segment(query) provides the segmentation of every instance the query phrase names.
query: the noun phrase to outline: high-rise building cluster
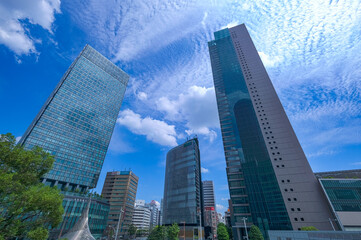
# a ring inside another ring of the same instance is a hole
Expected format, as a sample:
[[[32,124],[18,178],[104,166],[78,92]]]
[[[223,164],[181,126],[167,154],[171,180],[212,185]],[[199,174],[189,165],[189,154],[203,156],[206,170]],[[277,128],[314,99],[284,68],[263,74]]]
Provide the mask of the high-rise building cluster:
[[[218,223],[222,222],[231,229],[234,240],[247,239],[251,226],[256,225],[266,239],[292,239],[290,233],[297,235],[297,231],[310,226],[325,231],[346,231],[335,235],[348,239],[358,239],[347,233],[361,230],[361,171],[349,171],[318,173],[314,175],[245,25],[241,24],[235,27],[223,29],[214,33],[215,40],[208,43],[223,142],[230,199],[229,207],[224,216],[216,211],[215,190],[213,180],[202,181],[199,139],[195,136],[167,152],[163,198],[160,204],[154,200],[149,203],[136,199],[139,178],[131,171],[113,171],[107,172],[101,196],[88,194],[96,186],[128,82],[129,76],[87,44],[64,75],[18,143],[29,149],[38,145],[55,157],[53,168],[40,179],[46,185],[58,187],[64,195],[63,206],[65,210],[61,224],[50,232],[49,239],[59,239],[63,236],[70,236],[74,239],[90,239],[106,237],[110,239],[125,239],[132,224],[139,230],[150,230],[159,225],[167,226],[177,223],[180,229],[179,238],[190,240],[197,239],[216,239]],[[302,236],[313,237],[312,232]]]
[[[138,228],[136,229],[148,230],[152,230],[155,226],[160,225],[160,204],[153,200],[149,203],[146,203],[145,200],[136,200],[132,223]]]

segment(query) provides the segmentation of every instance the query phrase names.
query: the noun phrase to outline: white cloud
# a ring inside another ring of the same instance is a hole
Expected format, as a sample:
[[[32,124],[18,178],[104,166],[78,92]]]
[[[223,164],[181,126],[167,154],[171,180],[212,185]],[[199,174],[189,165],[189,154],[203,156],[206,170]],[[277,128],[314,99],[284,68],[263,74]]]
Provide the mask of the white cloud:
[[[0,44],[4,44],[18,55],[27,54],[37,52],[34,43],[40,41],[32,38],[26,26],[20,21],[28,20],[30,24],[39,25],[44,29],[52,33],[52,25],[55,19],[54,14],[56,13],[60,13],[60,0],[34,0],[30,1],[24,0],[6,0],[0,2]]]
[[[226,207],[220,204],[216,204],[217,213],[218,212],[224,212],[226,209],[227,211]]]
[[[129,130],[135,134],[141,135],[145,135],[148,140],[159,144],[165,146],[177,146],[176,137],[175,125],[169,125],[163,121],[153,119],[149,117],[142,118],[141,115],[135,113],[131,110],[127,109],[120,112],[119,118],[117,119],[117,123],[123,126],[126,126]]]
[[[22,136],[18,136],[17,138],[16,136],[16,142],[17,144],[20,140]]]
[[[188,89],[188,91],[179,95],[176,99],[172,101],[165,97],[160,98],[156,103],[158,110],[165,112],[167,118],[174,121],[185,120],[187,129],[186,132],[188,135],[197,134],[205,135],[209,137],[212,142],[215,139],[217,135],[215,131],[209,128],[219,128],[219,123],[216,100],[215,95],[214,88],[210,88],[195,86],[193,86]]]
[[[201,172],[204,173],[208,173],[209,171],[209,169],[201,167]]]
[[[145,92],[138,92],[137,97],[139,98],[137,99],[143,100],[141,101],[147,100],[148,96]]]
[[[258,52],[261,59],[264,65],[264,66],[269,67],[273,67],[277,65],[283,61],[283,58],[282,57],[274,56],[276,57],[271,57],[267,55],[263,52]]]

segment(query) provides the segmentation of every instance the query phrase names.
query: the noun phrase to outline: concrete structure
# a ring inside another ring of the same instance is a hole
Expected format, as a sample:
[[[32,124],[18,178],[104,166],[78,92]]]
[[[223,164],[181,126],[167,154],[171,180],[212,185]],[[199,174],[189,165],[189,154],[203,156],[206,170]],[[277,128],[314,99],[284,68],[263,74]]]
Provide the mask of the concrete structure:
[[[163,225],[169,225],[176,223],[180,226],[182,226],[180,235],[185,234],[185,238],[193,240],[194,234],[198,234],[198,229],[200,225],[203,226],[203,200],[201,174],[200,156],[198,139],[194,138],[170,150],[167,154],[164,192],[163,203]],[[182,232],[182,230],[186,229],[186,233]]]
[[[304,226],[313,226],[323,230],[333,230],[328,220],[332,215],[325,198],[294,132],[265,68],[244,24],[214,32],[215,40],[208,43],[212,68],[227,169],[228,183],[232,204],[231,208],[232,225],[234,232],[233,237],[238,240],[244,236],[244,217],[248,228],[253,224],[257,225],[266,237],[268,230],[296,230]]]
[[[225,224],[226,223],[225,220],[224,216],[220,213],[217,212],[217,226],[220,222],[221,223]]]
[[[203,181],[202,187],[203,187],[204,210],[204,217],[205,237],[207,238],[211,236],[213,240],[216,236],[217,228],[217,216],[215,200],[214,189],[213,181]]]
[[[163,199],[162,197],[160,205],[159,220],[159,225],[163,225]]]
[[[70,231],[79,220],[82,213],[84,213],[89,201],[89,196],[84,194],[67,192],[67,193],[64,197],[63,202],[64,214],[62,223],[51,231],[49,235],[49,239],[52,240],[59,239],[59,237],[65,234]],[[91,201],[87,214],[89,217],[88,223],[89,227],[91,233],[94,238],[99,239],[102,237],[107,225],[108,216],[110,207],[109,202],[102,198],[93,195]]]
[[[228,227],[232,227],[231,223],[231,219],[230,210],[228,209],[225,213],[224,217],[225,221],[225,225]]]
[[[115,171],[107,173],[104,185],[102,191],[103,197],[109,201],[110,207],[109,215],[108,220],[108,225],[110,225],[117,229],[119,228],[118,234],[118,238],[124,238],[130,225],[132,221],[133,214],[135,201],[138,183],[138,177],[131,171]]]
[[[82,212],[82,214],[78,220],[74,225],[66,234],[61,237],[61,239],[74,240],[95,240],[90,231],[88,221],[88,215],[90,207],[91,201],[91,199],[89,199],[86,207]]]
[[[339,228],[345,231],[361,231],[361,179],[357,179],[321,178],[319,180],[322,187],[324,193],[327,197],[330,206],[334,214],[334,218],[330,219],[335,228]]]
[[[318,178],[356,178],[361,179],[361,169],[355,169],[351,170],[333,171],[325,172],[321,172],[315,173],[315,176]]]
[[[203,191],[204,207],[216,207],[215,201],[214,188],[213,181],[203,181]]]
[[[145,205],[138,205],[136,202],[133,215],[132,222],[137,228],[137,229],[148,230],[150,229],[151,217],[151,212],[149,208],[145,207]]]
[[[271,230],[273,231],[268,231],[268,235],[270,240],[337,240],[341,239],[346,240],[357,240],[361,239],[361,232],[355,232],[333,231],[279,231]]]
[[[149,203],[145,204],[145,208],[146,207],[150,210],[151,214],[150,221],[150,227],[151,229],[158,225],[159,225],[159,208],[157,204],[155,200],[153,200]]]

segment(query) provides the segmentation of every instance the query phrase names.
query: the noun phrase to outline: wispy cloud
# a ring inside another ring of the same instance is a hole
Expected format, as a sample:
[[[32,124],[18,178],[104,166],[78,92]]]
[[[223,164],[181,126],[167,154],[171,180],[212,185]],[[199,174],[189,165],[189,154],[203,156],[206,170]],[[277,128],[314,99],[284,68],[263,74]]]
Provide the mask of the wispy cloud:
[[[209,171],[209,169],[202,167],[201,168],[201,172],[204,173],[208,173]]]
[[[73,18],[89,35],[98,45],[103,47],[113,59],[134,73],[128,93],[129,99],[136,97],[141,101],[129,101],[136,112],[157,119],[164,117],[175,125],[175,128],[185,130],[189,133],[202,133],[212,134],[217,127],[214,123],[216,118],[192,120],[197,114],[189,115],[186,105],[179,108],[182,98],[190,97],[189,90],[193,85],[209,90],[213,85],[207,43],[212,37],[214,31],[240,23],[245,23],[265,65],[301,142],[317,142],[317,149],[306,148],[307,155],[312,157],[333,153],[327,146],[332,144],[325,136],[351,131],[351,124],[360,124],[351,119],[360,119],[361,77],[361,41],[359,37],[361,33],[361,3],[357,1],[274,1],[270,2],[246,0],[241,2],[227,1],[218,2],[200,1],[175,2],[165,1],[139,1],[105,2],[94,0],[85,3],[80,7],[74,7],[72,2],[65,4],[67,10],[71,12]],[[352,144],[360,144],[353,138],[341,137],[338,142],[340,147]]]

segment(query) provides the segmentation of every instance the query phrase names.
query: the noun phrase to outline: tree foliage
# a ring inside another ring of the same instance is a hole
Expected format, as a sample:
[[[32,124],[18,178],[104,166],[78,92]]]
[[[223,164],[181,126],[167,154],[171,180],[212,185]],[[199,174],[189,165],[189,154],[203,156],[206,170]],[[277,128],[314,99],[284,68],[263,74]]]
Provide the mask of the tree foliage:
[[[128,232],[129,236],[131,239],[134,238],[137,232],[137,227],[133,224],[131,224],[128,229]]]
[[[219,223],[217,227],[217,239],[220,240],[229,240],[229,235],[226,227],[225,224],[221,223]]]
[[[318,229],[316,227],[312,226],[303,226],[305,227],[301,227],[301,231],[318,231]]]
[[[46,186],[40,182],[40,178],[51,169],[54,159],[50,154],[45,152],[40,147],[35,147],[31,150],[25,150],[21,145],[16,145],[16,141],[14,136],[10,134],[0,135],[0,239],[7,239],[16,237],[21,238],[26,237],[33,240],[40,240],[47,239],[48,235],[48,229],[54,228],[61,222],[63,213],[62,200],[62,196],[57,188]]]
[[[180,229],[177,223],[176,223],[172,224],[173,225],[167,227],[167,239],[170,240],[178,240],[178,236]]]
[[[232,228],[228,226],[226,226],[226,227],[229,237],[230,240],[233,240],[233,237]]]
[[[264,240],[264,238],[260,230],[256,225],[252,225],[250,229],[249,236],[249,240]]]
[[[151,230],[151,231],[148,237],[148,240],[178,240],[179,231],[180,231],[179,227],[177,223],[174,223],[173,225],[165,227],[166,226],[157,226]]]
[[[164,240],[166,236],[166,228],[163,226],[155,226],[157,227],[153,228],[148,237],[148,240]]]

